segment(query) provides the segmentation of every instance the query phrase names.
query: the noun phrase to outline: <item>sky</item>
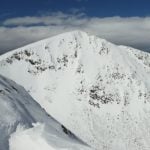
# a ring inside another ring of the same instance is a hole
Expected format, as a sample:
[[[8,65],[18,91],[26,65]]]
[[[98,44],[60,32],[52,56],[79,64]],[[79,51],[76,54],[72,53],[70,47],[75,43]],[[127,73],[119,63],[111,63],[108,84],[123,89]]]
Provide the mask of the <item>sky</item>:
[[[150,0],[0,0],[1,3],[0,8],[0,54],[4,53],[8,51],[42,39],[50,37],[60,33],[66,32],[74,30],[82,30],[98,36],[119,45],[125,45],[130,46],[146,51],[150,51]]]

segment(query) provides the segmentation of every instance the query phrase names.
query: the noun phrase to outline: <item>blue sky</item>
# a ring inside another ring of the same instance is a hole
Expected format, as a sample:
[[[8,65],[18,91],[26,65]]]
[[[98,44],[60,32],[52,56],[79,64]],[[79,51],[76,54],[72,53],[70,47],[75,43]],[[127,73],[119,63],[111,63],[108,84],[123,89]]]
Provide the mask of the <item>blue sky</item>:
[[[0,11],[0,54],[5,52],[36,41],[64,32],[75,30],[77,29],[85,31],[120,45],[126,45],[130,46],[147,51],[150,51],[150,0],[5,0],[1,0]]]
[[[150,14],[150,1],[148,0],[3,0],[3,1],[0,6],[0,9],[1,19],[6,19],[7,17],[26,16],[31,16],[37,15],[41,13],[61,11],[67,13],[69,13],[71,9],[78,9],[83,11],[89,16],[105,17],[118,16],[124,17],[137,16],[149,16]]]

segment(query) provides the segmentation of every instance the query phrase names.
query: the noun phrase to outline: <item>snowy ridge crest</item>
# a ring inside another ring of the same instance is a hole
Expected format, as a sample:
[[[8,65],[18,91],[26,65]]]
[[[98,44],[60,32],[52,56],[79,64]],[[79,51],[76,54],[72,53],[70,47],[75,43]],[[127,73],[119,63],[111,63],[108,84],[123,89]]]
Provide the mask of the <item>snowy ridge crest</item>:
[[[0,137],[0,150],[33,150],[34,147],[36,150],[40,150],[43,148],[46,150],[54,149],[57,150],[64,148],[71,149],[85,149],[89,150],[89,148],[80,140],[76,137],[68,130],[62,125],[55,120],[42,109],[38,103],[34,101],[31,97],[25,90],[25,89],[18,85],[14,82],[0,75],[0,132],[1,136]]]

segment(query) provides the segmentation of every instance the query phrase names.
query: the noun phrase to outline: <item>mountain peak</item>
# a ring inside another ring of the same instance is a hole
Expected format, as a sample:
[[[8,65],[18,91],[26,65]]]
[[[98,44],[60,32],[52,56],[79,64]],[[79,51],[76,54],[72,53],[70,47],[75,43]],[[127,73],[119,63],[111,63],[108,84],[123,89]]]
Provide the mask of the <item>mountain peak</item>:
[[[63,33],[61,34],[66,34],[66,33],[71,34],[87,34],[87,32],[80,30],[72,30],[74,31],[69,31],[65,33]],[[58,34],[58,36],[59,36],[59,35]]]
[[[20,48],[15,49],[17,50],[13,50],[11,51],[6,53],[6,55],[10,53],[13,53],[15,51],[21,51],[19,50],[28,48],[32,47],[35,47],[36,45],[40,46],[38,45],[44,45],[45,42],[45,45],[50,42],[53,41],[59,41],[63,39],[65,40],[66,38],[66,40],[70,38],[70,40],[74,38],[76,38],[76,40],[80,41],[82,39],[83,42],[83,38],[85,40],[87,40],[92,36],[99,39],[101,38],[97,37],[93,35],[92,35],[87,32],[80,30],[72,30],[74,31],[70,31],[59,34],[48,38],[44,39],[41,40],[27,45]],[[104,39],[102,39],[100,40],[104,41]],[[5,55],[4,53],[3,57]]]
[[[141,134],[147,136],[149,140],[149,123],[147,124],[145,120],[149,120],[150,96],[150,82],[149,78],[150,74],[150,54],[132,48],[115,45],[95,36],[91,36],[84,32],[80,31],[71,31],[73,32],[64,33],[54,37],[31,44],[1,56],[0,59],[0,71],[3,75],[12,79],[24,87],[32,96],[46,111],[60,122],[64,124],[68,129],[74,133],[84,141],[96,149],[110,149],[108,150],[116,149],[120,150],[124,149],[140,149],[138,141],[136,144],[134,139],[138,139]],[[145,131],[137,130],[133,130],[133,127],[138,127],[146,126]],[[143,138],[142,143],[146,148],[144,136]],[[118,144],[118,140],[121,141],[121,148]],[[126,148],[127,143],[131,143],[128,148]]]

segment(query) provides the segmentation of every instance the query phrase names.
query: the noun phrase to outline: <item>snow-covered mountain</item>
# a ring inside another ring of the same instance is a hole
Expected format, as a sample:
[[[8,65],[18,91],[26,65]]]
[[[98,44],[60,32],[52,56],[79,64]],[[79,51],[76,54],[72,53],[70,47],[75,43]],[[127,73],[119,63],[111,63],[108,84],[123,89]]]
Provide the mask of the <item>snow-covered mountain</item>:
[[[68,130],[64,126],[60,124],[46,113],[40,106],[38,103],[33,100],[25,90],[25,89],[18,85],[14,82],[5,78],[0,75],[0,150],[32,150],[34,149],[39,150],[43,149],[44,150],[57,150],[62,149],[81,150],[85,149],[87,150],[91,149],[87,147],[79,140]]]
[[[12,79],[24,87],[41,106],[51,115],[84,141],[94,148],[98,150],[149,150],[150,146],[150,78],[150,54],[128,47],[115,45],[107,41],[80,31],[75,31],[66,33],[23,47],[0,56],[0,73]]]

